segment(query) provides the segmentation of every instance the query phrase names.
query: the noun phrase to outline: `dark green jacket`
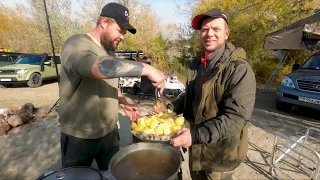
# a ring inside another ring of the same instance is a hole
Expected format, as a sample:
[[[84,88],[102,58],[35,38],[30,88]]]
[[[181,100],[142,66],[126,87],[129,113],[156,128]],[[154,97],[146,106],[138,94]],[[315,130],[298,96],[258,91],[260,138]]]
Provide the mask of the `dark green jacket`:
[[[197,71],[200,65],[200,58],[195,59],[189,67],[185,93],[178,96],[176,100],[171,103],[174,111],[178,114],[183,113],[185,118],[190,122],[193,135],[193,143],[191,150],[192,156],[192,170],[197,171],[206,169],[210,169],[214,171],[230,171],[236,168],[246,157],[248,144],[247,135],[247,123],[251,118],[255,100],[256,86],[256,82],[254,72],[246,60],[246,52],[241,48],[237,48],[230,43],[225,43],[226,47],[224,53],[215,65],[212,73],[202,87],[202,98],[196,114],[192,114],[192,104],[194,87],[194,80],[197,75]]]

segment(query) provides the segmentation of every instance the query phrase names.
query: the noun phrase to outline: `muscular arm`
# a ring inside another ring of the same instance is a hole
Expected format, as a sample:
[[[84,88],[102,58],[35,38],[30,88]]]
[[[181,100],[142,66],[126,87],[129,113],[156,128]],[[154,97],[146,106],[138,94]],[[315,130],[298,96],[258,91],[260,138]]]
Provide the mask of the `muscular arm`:
[[[138,62],[121,59],[112,57],[113,56],[104,56],[102,57],[101,57],[97,60],[94,63],[91,70],[93,76],[98,79],[105,79],[112,78],[127,77],[144,76],[148,75],[147,72],[148,67],[149,69],[149,65],[140,63]]]
[[[123,77],[128,77],[145,76],[152,81],[154,86],[158,88],[163,88],[163,85],[166,78],[162,72],[155,68],[150,65],[133,61],[116,58],[112,56],[108,56],[98,57],[95,53],[87,51],[83,51],[78,53],[70,55],[67,52],[63,55],[63,59],[65,59],[62,64],[64,69],[70,72],[83,78],[105,79],[109,79]]]

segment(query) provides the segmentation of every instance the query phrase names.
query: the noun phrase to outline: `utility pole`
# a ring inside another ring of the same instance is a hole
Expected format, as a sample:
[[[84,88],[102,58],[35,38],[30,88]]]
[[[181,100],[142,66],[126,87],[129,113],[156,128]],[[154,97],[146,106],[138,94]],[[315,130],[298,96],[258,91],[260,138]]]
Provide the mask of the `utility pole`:
[[[46,0],[43,0],[44,4],[44,6],[46,17],[49,33],[51,44],[53,56],[52,59],[53,57],[53,61],[55,65],[56,75],[57,73],[57,77],[58,87],[59,85],[59,78],[60,80],[59,76],[57,64],[55,55],[55,51],[52,37],[51,29],[49,19],[48,12],[47,14]],[[48,115],[53,109],[53,108],[57,106],[59,102],[59,98],[56,102],[47,113]]]
[[[51,42],[52,51],[53,55],[53,62],[54,62],[57,76],[58,86],[59,84],[59,76],[56,60],[55,55],[55,51],[52,37],[51,28],[49,20],[48,12],[47,11],[46,0],[43,0],[44,4],[44,6],[46,17],[48,27],[50,40]]]

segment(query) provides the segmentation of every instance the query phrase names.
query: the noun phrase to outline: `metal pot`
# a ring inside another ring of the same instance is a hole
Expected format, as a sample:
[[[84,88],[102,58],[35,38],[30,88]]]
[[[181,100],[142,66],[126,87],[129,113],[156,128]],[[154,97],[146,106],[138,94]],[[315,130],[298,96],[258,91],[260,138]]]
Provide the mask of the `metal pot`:
[[[70,168],[65,168],[58,171],[54,172],[51,171],[44,174],[37,178],[37,180],[64,180],[73,179],[82,180],[80,179],[87,180],[87,179],[94,180],[103,180],[103,176],[102,175],[99,171],[94,169],[90,167],[68,167]]]
[[[133,144],[121,150],[113,156],[109,164],[109,172],[111,175],[112,179],[119,180],[128,180],[132,179],[149,180],[151,179],[156,180],[156,179],[160,180],[174,180],[178,178],[178,173],[180,169],[182,161],[181,154],[179,149],[165,144],[157,143],[152,143],[140,142],[142,143]]]

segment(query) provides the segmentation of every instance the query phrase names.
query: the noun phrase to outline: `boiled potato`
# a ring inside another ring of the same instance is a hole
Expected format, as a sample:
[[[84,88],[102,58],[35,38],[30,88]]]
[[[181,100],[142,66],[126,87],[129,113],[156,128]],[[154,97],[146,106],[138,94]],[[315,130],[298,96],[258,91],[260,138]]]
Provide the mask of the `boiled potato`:
[[[158,126],[155,130],[155,134],[158,135],[162,135],[163,133],[163,128],[161,128]]]
[[[137,125],[135,122],[131,122],[131,129],[135,129]]]
[[[174,121],[173,122],[173,118],[172,120],[170,119],[160,119],[159,121],[163,123],[169,124],[171,126],[175,126],[176,125]]]
[[[184,117],[177,117],[174,122],[175,122],[176,125],[178,125],[182,126],[183,125],[185,120]]]
[[[171,134],[171,130],[170,127],[165,127],[163,128],[163,132],[166,136],[167,135]]]
[[[139,132],[143,131],[145,127],[145,125],[143,124],[139,124],[135,127],[134,131]]]
[[[156,129],[157,125],[158,127],[159,121],[157,120],[152,120],[152,121],[149,127],[152,129]]]
[[[138,126],[140,124],[144,124],[145,126],[145,122],[146,118],[144,117],[142,117],[138,119],[137,122]]]
[[[146,119],[144,122],[149,128],[152,121],[152,119],[150,118]]]
[[[155,134],[155,131],[156,130],[147,128],[142,131],[149,135],[150,134]]]
[[[161,113],[156,114],[156,117],[161,117],[163,114],[163,112],[159,112]]]
[[[181,126],[177,125],[176,126],[172,126],[171,129],[172,133],[177,133],[180,129],[181,131]]]
[[[180,130],[181,130],[182,126],[185,122],[185,121],[184,117],[177,117],[175,113],[174,113],[169,109],[168,108],[167,112],[161,112],[157,114],[150,117],[142,117],[137,120],[137,122],[132,122],[131,125],[132,132],[133,134],[142,135],[138,137],[142,138],[144,138],[156,140],[161,140],[170,139],[171,134],[175,134]]]

